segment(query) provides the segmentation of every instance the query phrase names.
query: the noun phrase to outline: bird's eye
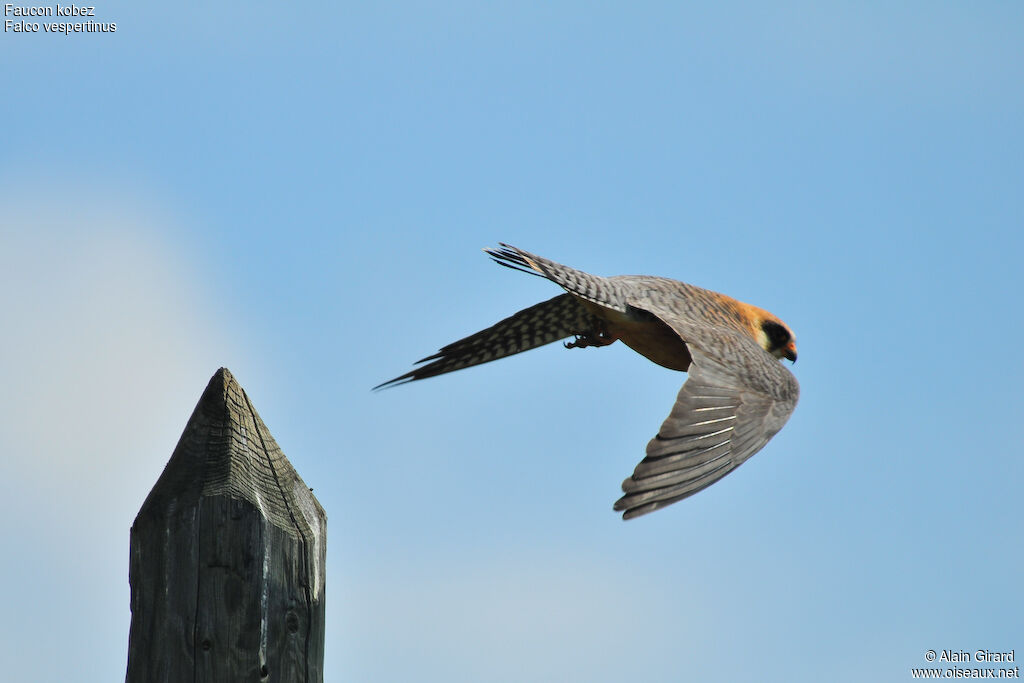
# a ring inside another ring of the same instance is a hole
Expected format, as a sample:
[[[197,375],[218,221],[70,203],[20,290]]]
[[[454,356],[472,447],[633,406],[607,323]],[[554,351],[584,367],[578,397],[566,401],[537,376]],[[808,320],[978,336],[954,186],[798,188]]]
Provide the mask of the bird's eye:
[[[783,326],[773,321],[766,320],[762,324],[762,329],[767,337],[769,342],[769,348],[774,349],[781,348],[786,345],[791,341],[791,336],[788,330]]]

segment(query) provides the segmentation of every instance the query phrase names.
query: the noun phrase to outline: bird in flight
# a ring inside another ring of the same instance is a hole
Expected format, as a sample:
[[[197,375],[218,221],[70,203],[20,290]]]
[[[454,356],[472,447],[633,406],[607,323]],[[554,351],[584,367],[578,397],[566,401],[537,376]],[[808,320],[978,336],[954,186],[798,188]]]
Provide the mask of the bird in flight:
[[[646,455],[622,485],[624,494],[613,506],[626,519],[638,517],[688,497],[713,484],[755,454],[783,427],[797,404],[799,389],[795,376],[778,361],[784,358],[795,362],[797,355],[793,333],[783,322],[769,312],[715,292],[670,279],[650,276],[597,277],[502,243],[499,248],[485,250],[498,264],[546,278],[563,288],[566,293],[522,310],[486,329],[448,345],[416,363],[421,366],[374,388],[393,386],[485,363],[570,337],[567,348],[601,347],[620,341],[660,366],[689,373],[670,413],[646,448]]]

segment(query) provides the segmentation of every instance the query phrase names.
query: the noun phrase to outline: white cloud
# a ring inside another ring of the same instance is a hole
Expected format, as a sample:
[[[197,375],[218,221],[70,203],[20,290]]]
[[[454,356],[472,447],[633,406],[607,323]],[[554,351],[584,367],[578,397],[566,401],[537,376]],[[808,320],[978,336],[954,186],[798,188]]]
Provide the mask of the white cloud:
[[[0,308],[3,318],[0,364],[0,522],[7,545],[5,556],[27,558],[0,569],[6,585],[21,585],[4,615],[33,614],[52,632],[45,640],[17,637],[23,625],[0,621],[0,639],[9,642],[61,642],[62,658],[52,658],[47,651],[0,653],[18,672],[18,661],[31,662],[32,674],[10,680],[67,680],[77,677],[82,662],[112,668],[110,675],[123,676],[129,614],[127,582],[128,532],[136,511],[159,474],[209,376],[225,361],[228,334],[218,329],[194,274],[178,256],[183,248],[173,242],[174,224],[162,212],[123,193],[95,190],[86,194],[53,184],[0,195],[5,214],[0,233]],[[100,651],[107,661],[95,662],[92,653]]]

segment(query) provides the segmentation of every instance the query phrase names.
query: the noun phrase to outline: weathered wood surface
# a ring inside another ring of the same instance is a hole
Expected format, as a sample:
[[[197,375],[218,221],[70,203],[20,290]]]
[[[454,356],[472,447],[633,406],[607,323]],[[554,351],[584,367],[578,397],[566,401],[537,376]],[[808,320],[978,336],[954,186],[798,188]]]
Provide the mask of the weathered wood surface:
[[[324,641],[326,524],[324,511],[283,454],[240,386],[224,367],[214,375],[196,407],[168,463],[139,512],[131,530],[130,573],[132,615],[126,683],[268,681],[321,683]]]

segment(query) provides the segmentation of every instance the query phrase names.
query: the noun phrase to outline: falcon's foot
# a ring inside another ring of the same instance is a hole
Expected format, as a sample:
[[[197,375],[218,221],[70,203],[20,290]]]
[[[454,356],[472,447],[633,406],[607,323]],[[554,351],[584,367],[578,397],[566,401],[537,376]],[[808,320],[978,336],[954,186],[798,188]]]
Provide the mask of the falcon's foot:
[[[616,341],[618,338],[610,334],[604,328],[596,330],[588,330],[575,335],[575,339],[571,342],[564,342],[565,348],[570,349],[575,348],[598,347],[610,345]]]

